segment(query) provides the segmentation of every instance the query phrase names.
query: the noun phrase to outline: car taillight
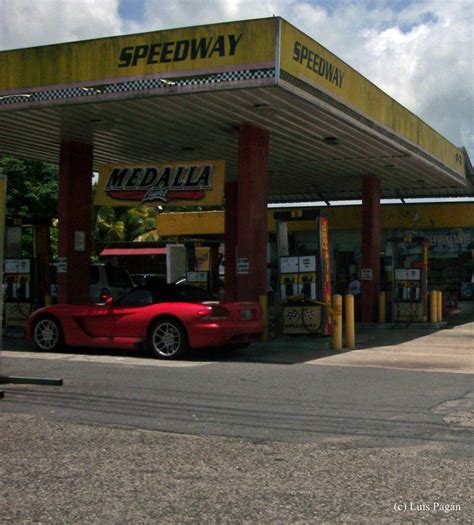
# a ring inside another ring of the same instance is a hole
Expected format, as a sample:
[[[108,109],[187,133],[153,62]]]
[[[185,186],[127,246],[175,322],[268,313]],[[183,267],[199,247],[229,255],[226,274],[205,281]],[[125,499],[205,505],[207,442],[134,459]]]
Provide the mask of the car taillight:
[[[106,288],[102,288],[99,295],[99,301],[101,302],[105,302],[111,297],[110,290]]]
[[[207,306],[203,309],[198,312],[199,317],[203,320],[214,321],[221,320],[225,320],[229,319],[229,311],[225,307],[218,305],[214,306]]]

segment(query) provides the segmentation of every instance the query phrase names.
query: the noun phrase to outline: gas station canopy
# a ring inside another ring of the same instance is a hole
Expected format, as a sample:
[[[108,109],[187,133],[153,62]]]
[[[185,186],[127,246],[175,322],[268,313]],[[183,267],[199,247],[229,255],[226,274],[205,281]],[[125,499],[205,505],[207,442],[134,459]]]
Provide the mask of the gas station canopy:
[[[145,33],[0,52],[0,153],[58,163],[61,141],[75,141],[94,144],[94,169],[105,163],[179,161],[206,159],[225,159],[227,181],[237,178],[239,127],[248,123],[268,129],[270,133],[269,180],[269,202],[287,202],[361,198],[361,176],[376,175],[381,179],[383,197],[417,197],[474,195],[473,187],[464,165],[470,165],[464,150],[456,147],[425,123],[319,44],[279,17]]]

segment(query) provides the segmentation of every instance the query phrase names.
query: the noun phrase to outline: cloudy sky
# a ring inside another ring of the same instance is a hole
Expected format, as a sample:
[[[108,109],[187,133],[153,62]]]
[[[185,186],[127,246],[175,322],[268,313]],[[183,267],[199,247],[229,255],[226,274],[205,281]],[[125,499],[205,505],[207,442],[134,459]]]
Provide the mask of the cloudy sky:
[[[120,34],[276,15],[281,16],[318,41],[423,119],[457,146],[465,145],[474,164],[474,0],[202,0],[0,0],[0,50]]]

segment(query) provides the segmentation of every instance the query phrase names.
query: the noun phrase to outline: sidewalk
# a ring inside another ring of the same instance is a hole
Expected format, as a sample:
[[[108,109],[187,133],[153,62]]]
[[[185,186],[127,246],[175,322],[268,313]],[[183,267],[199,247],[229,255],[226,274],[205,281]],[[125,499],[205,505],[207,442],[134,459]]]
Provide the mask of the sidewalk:
[[[474,373],[474,321],[452,327],[432,328],[426,325],[417,327],[390,325],[366,327],[356,326],[356,349],[351,351],[345,348],[341,351],[332,350],[330,338],[302,336],[287,336],[260,344],[258,360],[282,363],[302,363],[320,365],[345,366],[362,366],[396,368],[423,371],[432,371],[460,373]],[[246,352],[249,358],[253,347]]]
[[[474,374],[474,320],[456,326],[440,328],[427,325],[405,326],[390,324],[379,326],[356,326],[356,349],[336,351],[331,348],[331,337],[297,335],[280,337],[263,342],[252,344],[249,348],[229,352],[222,350],[194,351],[188,356],[188,361],[253,362],[291,365],[299,363],[328,366],[357,366],[391,368],[437,372],[465,373]],[[4,337],[3,342],[3,352],[35,352],[33,346],[21,338]],[[70,352],[98,353],[93,349],[69,349]],[[113,350],[100,350],[101,355],[119,355]],[[132,351],[126,354],[132,358],[137,354]]]

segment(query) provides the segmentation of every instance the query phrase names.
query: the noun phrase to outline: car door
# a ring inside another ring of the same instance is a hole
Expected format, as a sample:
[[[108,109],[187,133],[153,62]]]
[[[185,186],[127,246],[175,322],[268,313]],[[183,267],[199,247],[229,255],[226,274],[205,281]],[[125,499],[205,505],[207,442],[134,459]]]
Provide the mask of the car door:
[[[111,308],[107,305],[84,305],[81,307],[76,309],[72,317],[80,328],[88,337],[95,338],[99,338],[108,337],[112,320],[112,313]]]
[[[107,332],[109,337],[114,338],[140,338],[145,336],[150,321],[156,308],[153,302],[153,295],[150,290],[143,288],[136,288],[116,299],[112,306],[110,319],[107,322]]]

